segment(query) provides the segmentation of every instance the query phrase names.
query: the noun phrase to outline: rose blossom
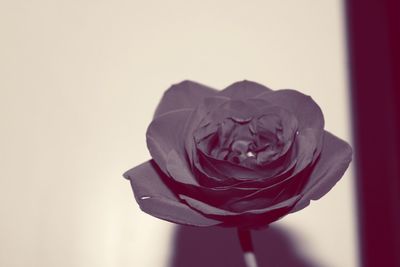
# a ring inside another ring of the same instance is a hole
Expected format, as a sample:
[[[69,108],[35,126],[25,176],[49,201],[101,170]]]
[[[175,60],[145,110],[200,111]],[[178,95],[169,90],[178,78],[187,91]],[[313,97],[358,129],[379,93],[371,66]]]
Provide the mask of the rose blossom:
[[[248,81],[237,82],[221,91],[190,81],[184,81],[173,86],[166,91],[158,106],[153,120],[147,130],[147,143],[152,159],[126,172],[123,176],[130,180],[136,200],[143,211],[156,217],[175,223],[198,226],[208,226],[217,225],[233,227],[252,228],[263,227],[290,213],[303,209],[313,200],[318,199],[328,192],[342,176],[350,163],[352,155],[351,147],[344,141],[324,130],[324,119],[320,108],[310,97],[294,90],[280,90],[274,91],[262,85]]]

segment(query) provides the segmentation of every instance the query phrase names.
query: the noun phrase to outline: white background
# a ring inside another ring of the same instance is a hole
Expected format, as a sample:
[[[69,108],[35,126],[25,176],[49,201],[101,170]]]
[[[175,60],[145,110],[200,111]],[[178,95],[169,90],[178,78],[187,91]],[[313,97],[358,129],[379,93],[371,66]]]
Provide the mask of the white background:
[[[173,84],[185,79],[190,79],[221,89],[236,81],[246,79],[256,81],[274,89],[293,88],[312,96],[324,111],[327,129],[346,140],[351,140],[343,10],[341,1],[296,0],[264,1],[89,1],[5,1],[0,3],[0,171],[0,266],[83,266],[107,266],[166,267],[171,253],[172,224],[156,219],[141,212],[135,202],[128,182],[121,177],[122,172],[150,158],[145,143],[145,131],[163,91]],[[300,212],[288,216],[276,224],[285,228],[299,245],[302,254],[323,266],[340,267],[357,266],[356,234],[354,208],[353,177],[350,169],[339,183],[322,199]]]

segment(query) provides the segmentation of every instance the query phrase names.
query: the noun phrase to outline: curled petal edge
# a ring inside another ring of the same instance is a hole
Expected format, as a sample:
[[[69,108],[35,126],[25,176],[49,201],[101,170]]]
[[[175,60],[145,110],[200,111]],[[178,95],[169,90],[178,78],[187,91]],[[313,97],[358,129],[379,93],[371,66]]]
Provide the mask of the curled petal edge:
[[[125,172],[123,176],[131,182],[131,184],[135,198],[142,211],[158,218],[171,222],[185,225],[200,226],[211,226],[221,224],[221,221],[209,218],[196,211],[180,201],[174,193],[167,187],[163,181],[166,177],[153,161],[148,161],[140,165]]]
[[[303,189],[302,195],[304,195],[294,207],[291,212],[295,212],[304,208],[309,205],[311,200],[316,200],[328,193],[344,174],[348,167],[352,159],[352,149],[347,143],[330,133],[325,131],[324,141],[322,150],[320,157],[313,170],[308,181]]]
[[[168,112],[184,108],[195,108],[197,104],[203,98],[212,96],[218,93],[217,90],[202,84],[188,80],[185,80],[181,82],[173,85],[168,89],[166,90],[159,103],[154,116],[155,118],[159,116]]]

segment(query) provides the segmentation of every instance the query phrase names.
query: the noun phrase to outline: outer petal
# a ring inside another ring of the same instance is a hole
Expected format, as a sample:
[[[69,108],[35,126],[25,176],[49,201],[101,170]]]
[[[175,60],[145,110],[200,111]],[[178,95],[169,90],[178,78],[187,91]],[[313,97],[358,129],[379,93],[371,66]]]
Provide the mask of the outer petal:
[[[203,202],[184,195],[180,195],[180,198],[184,199],[189,205],[202,213],[207,217],[223,221],[225,226],[234,227],[250,227],[255,228],[265,226],[270,223],[275,221],[284,216],[288,213],[296,203],[299,200],[300,196],[296,196],[271,206],[261,209],[248,210],[246,211],[237,213],[209,205]]]
[[[347,143],[328,132],[325,131],[323,148],[320,157],[316,163],[315,167],[302,191],[303,196],[291,212],[297,211],[309,205],[310,200],[317,200],[328,192],[337,182],[343,175],[352,159],[352,149]]]
[[[263,208],[251,210],[240,212],[236,212],[230,211],[212,206],[199,200],[184,195],[180,195],[180,197],[189,203],[189,205],[204,213],[209,215],[232,216],[248,214],[259,214],[271,211],[280,208],[292,205],[294,203],[299,199],[299,196],[296,196],[282,202],[276,204],[272,206],[270,206]]]
[[[232,99],[234,99],[243,100],[247,98],[251,98],[264,93],[268,92],[272,92],[272,90],[260,84],[246,80],[234,83],[223,90],[217,95],[219,95],[228,97]]]
[[[221,222],[213,219],[207,218],[198,212],[192,209],[185,204],[179,201],[175,194],[166,186],[163,180],[165,178],[163,173],[157,169],[157,167],[153,161],[148,161],[124,173],[124,177],[130,180],[134,195],[138,204],[143,211],[151,215],[171,222],[188,225],[199,226],[210,226],[220,224]]]
[[[172,85],[164,94],[156,110],[154,117],[157,117],[167,112],[184,108],[189,108],[194,109],[203,98],[215,95],[218,91],[212,88],[189,80],[185,80],[177,84]]]
[[[322,147],[324,127],[324,119],[323,114],[320,108],[314,101],[311,97],[303,94],[295,90],[287,89],[283,89],[285,90],[280,90],[269,93],[265,93],[258,96],[256,98],[264,99],[270,102],[285,108],[293,113],[297,117],[298,121],[298,130],[301,132],[308,128],[311,128],[315,139],[317,144],[317,149],[315,154],[314,161],[320,153]]]
[[[190,185],[199,186],[199,184],[187,163],[182,158],[182,156],[179,156],[177,152],[173,150],[168,154],[167,165],[167,170],[171,178],[175,180],[175,181],[183,184]]]
[[[297,91],[289,89],[285,89],[283,90],[274,91],[271,93],[265,93],[257,96],[256,98],[264,99],[274,104],[285,108],[295,114],[298,120],[299,129],[310,128],[323,130],[324,124],[324,118],[321,110],[319,106],[315,103],[311,97],[303,94]]]
[[[317,158],[319,154],[318,140],[315,139],[314,136],[317,135],[316,130],[309,128],[305,129],[297,135],[296,140],[297,155],[296,156],[296,165],[294,171],[292,175],[295,175],[301,171],[313,162],[315,158]],[[321,136],[321,140],[323,140],[323,136]]]
[[[168,154],[174,149],[178,154],[183,155],[185,154],[184,145],[185,136],[183,130],[186,123],[191,114],[191,109],[182,109],[165,113],[162,115],[154,119],[148,128],[146,135],[148,148],[153,158],[158,165],[164,172],[166,174],[168,174],[166,165],[168,158]]]

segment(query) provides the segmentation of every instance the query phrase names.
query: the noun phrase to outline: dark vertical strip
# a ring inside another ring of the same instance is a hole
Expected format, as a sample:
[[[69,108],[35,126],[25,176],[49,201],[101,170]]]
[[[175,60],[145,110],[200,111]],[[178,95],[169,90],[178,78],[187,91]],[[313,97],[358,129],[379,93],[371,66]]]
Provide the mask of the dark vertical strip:
[[[400,0],[348,0],[346,4],[349,56],[351,79],[354,131],[357,171],[357,180],[361,258],[362,266],[368,267],[391,266],[396,267],[400,265],[400,118]]]

